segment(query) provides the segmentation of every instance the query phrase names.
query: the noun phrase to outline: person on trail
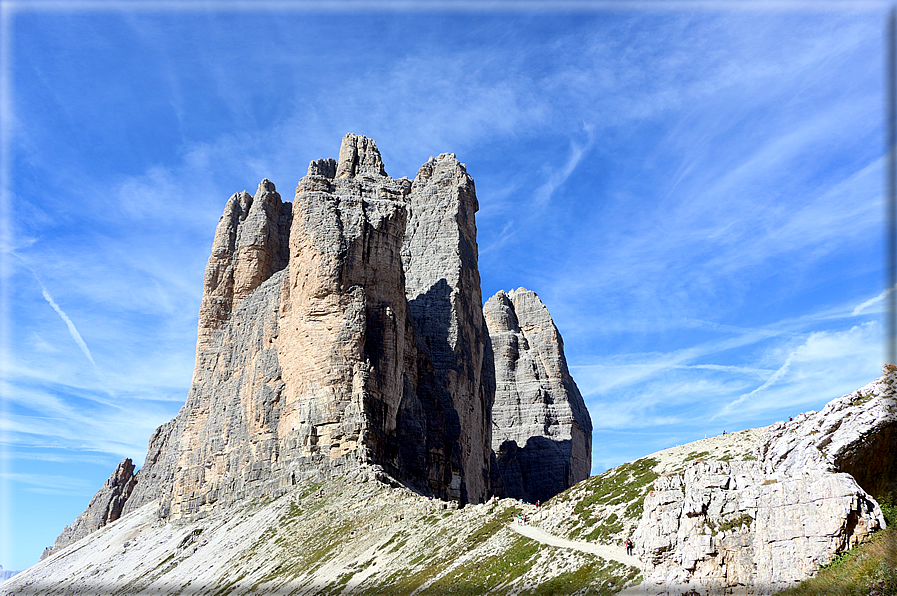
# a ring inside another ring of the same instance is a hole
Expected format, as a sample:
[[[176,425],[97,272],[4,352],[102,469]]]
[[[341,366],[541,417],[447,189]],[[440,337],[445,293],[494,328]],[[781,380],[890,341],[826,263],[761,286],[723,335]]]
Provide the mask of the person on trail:
[[[631,540],[627,539],[625,543],[627,555],[632,555],[633,551],[633,544]]]

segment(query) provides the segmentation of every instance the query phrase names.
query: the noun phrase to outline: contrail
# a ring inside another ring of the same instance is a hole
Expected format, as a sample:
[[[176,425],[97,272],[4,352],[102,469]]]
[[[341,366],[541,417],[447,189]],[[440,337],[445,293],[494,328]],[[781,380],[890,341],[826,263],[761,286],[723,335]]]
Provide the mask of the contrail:
[[[72,321],[58,305],[40,281],[41,280],[37,280],[41,287],[43,296],[49,304],[57,313],[67,325],[70,334],[92,365],[99,377],[99,370],[93,358],[89,349]]]

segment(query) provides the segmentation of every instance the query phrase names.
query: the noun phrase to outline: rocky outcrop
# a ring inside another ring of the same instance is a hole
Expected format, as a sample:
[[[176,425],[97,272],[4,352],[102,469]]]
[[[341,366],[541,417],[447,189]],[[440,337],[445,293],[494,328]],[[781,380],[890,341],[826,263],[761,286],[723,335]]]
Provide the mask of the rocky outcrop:
[[[878,496],[897,490],[897,427],[897,402],[893,385],[897,382],[897,366],[886,365],[880,378],[858,390],[828,403],[821,411],[804,413],[787,422],[781,422],[771,426],[760,440],[759,452],[767,472],[789,473],[810,470],[843,472],[852,475],[864,490]]]
[[[229,198],[218,224],[204,279],[194,375],[186,402],[176,418],[158,429],[150,440],[146,461],[117,506],[124,514],[151,505],[161,519],[199,519],[246,499],[284,494],[299,481],[373,468],[423,493],[464,504],[481,502],[494,493],[504,494],[492,444],[495,369],[507,370],[508,363],[494,363],[483,313],[477,259],[475,215],[478,207],[473,181],[453,154],[442,154],[423,165],[414,180],[389,178],[374,140],[349,133],[342,141],[338,159],[313,160],[297,187],[293,203],[283,202],[273,183],[264,179],[253,196],[244,191]],[[541,453],[556,492],[588,470],[589,444],[570,430],[570,411],[546,406],[544,428],[513,433],[517,439],[532,431],[572,444]],[[531,338],[547,365],[541,372],[546,400],[561,403],[560,387],[576,391],[564,365],[559,336],[547,317],[551,331]],[[90,506],[86,533],[114,519],[98,516]],[[524,467],[535,480],[538,453]],[[572,416],[583,430],[588,414]]]
[[[131,459],[126,459],[117,466],[118,467],[91,500],[87,508],[71,525],[67,526],[57,538],[53,546],[45,549],[41,556],[41,561],[54,552],[77,541],[104,526],[118,519],[122,514],[124,506],[135,486],[136,480],[134,473],[134,465]]]
[[[264,178],[259,185],[255,195],[251,196],[245,191],[235,194],[228,200],[216,230],[211,253],[205,272],[203,296],[199,316],[196,369],[206,365],[209,357],[213,357],[221,347],[214,341],[214,332],[222,328],[240,302],[273,274],[286,266],[288,259],[288,246],[291,217],[291,203],[283,203],[272,182]]]
[[[803,413],[792,420],[771,425],[760,434],[750,461],[696,460],[681,471],[654,480],[654,490],[644,499],[644,513],[633,536],[637,553],[644,563],[647,589],[673,593],[695,590],[701,593],[729,593],[735,588],[749,594],[771,594],[813,575],[821,565],[829,563],[836,554],[857,545],[886,524],[874,495],[882,495],[894,488],[894,427],[897,420],[897,407],[892,386],[897,379],[897,367],[887,365],[882,377],[857,391],[828,403],[822,411]]]
[[[507,293],[501,291],[487,301],[484,311],[495,362],[496,389],[492,412],[493,423],[492,444],[507,494],[531,502],[544,501],[589,476],[591,459],[591,420],[581,395],[567,368],[563,350],[563,342],[548,311],[534,292],[521,288]]]
[[[820,565],[829,563],[835,555],[857,544],[885,525],[879,507],[847,474],[802,474],[774,477],[765,475],[760,462],[707,461],[694,463],[682,473],[664,476],[654,481],[654,491],[645,498],[643,517],[633,537],[637,556],[644,562],[646,586],[652,586],[661,592],[669,587],[675,593],[692,589],[704,594],[730,593],[733,588],[752,594],[772,594],[813,575]]]

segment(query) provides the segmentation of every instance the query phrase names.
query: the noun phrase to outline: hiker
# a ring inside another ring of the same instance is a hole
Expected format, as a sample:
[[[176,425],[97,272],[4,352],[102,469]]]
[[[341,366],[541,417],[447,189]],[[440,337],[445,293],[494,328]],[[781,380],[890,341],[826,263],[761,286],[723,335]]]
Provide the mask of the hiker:
[[[633,553],[633,544],[631,540],[627,539],[625,543],[627,555],[632,555]]]

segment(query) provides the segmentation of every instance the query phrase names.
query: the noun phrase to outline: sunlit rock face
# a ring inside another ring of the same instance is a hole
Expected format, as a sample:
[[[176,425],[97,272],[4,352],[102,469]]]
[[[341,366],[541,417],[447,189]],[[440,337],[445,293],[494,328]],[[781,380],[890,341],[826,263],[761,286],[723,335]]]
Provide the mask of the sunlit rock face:
[[[544,385],[545,400],[542,425],[493,417],[497,372],[507,393],[510,354],[503,352],[495,360],[483,312],[478,269],[475,214],[478,206],[473,180],[454,154],[444,153],[422,165],[414,180],[389,178],[374,140],[349,133],[342,141],[338,158],[312,161],[291,202],[284,202],[272,182],[263,179],[254,195],[236,192],[227,202],[217,227],[204,279],[193,381],[185,404],[175,419],[158,428],[150,439],[145,464],[135,477],[132,465],[115,484],[130,487],[114,500],[122,515],[153,503],[160,519],[202,518],[216,509],[248,498],[277,496],[305,478],[343,474],[366,464],[422,493],[461,503],[480,503],[495,493],[544,500],[589,473],[591,423],[564,363],[560,337],[542,303],[530,314],[530,299],[521,296],[522,319],[547,327],[537,333],[528,322],[522,328],[545,364],[534,386],[529,378],[520,378],[522,395]],[[507,492],[493,446],[495,428],[520,442],[522,454],[513,463],[521,470]],[[54,550],[109,522],[107,496],[89,506],[83,531],[63,533]],[[550,449],[527,450],[526,445],[547,438],[553,442]],[[572,395],[572,408],[561,404]]]
[[[521,288],[508,293],[501,291],[488,300],[484,308],[495,363],[496,389],[493,411],[492,445],[507,494],[531,502],[544,501],[589,476],[591,461],[591,420],[581,395],[567,368],[561,337],[548,311],[534,292]]]
[[[835,555],[862,542],[886,524],[876,499],[892,490],[895,483],[894,428],[897,423],[897,403],[892,386],[897,380],[897,368],[887,365],[880,378],[858,390],[828,403],[820,412],[808,412],[768,427],[757,439],[753,461],[696,460],[680,472],[665,475],[654,482],[654,489],[644,500],[644,512],[634,536],[636,552],[644,564],[647,588],[676,586],[713,594],[730,593],[734,586],[748,594],[773,594],[813,575],[821,565],[829,563]]]

